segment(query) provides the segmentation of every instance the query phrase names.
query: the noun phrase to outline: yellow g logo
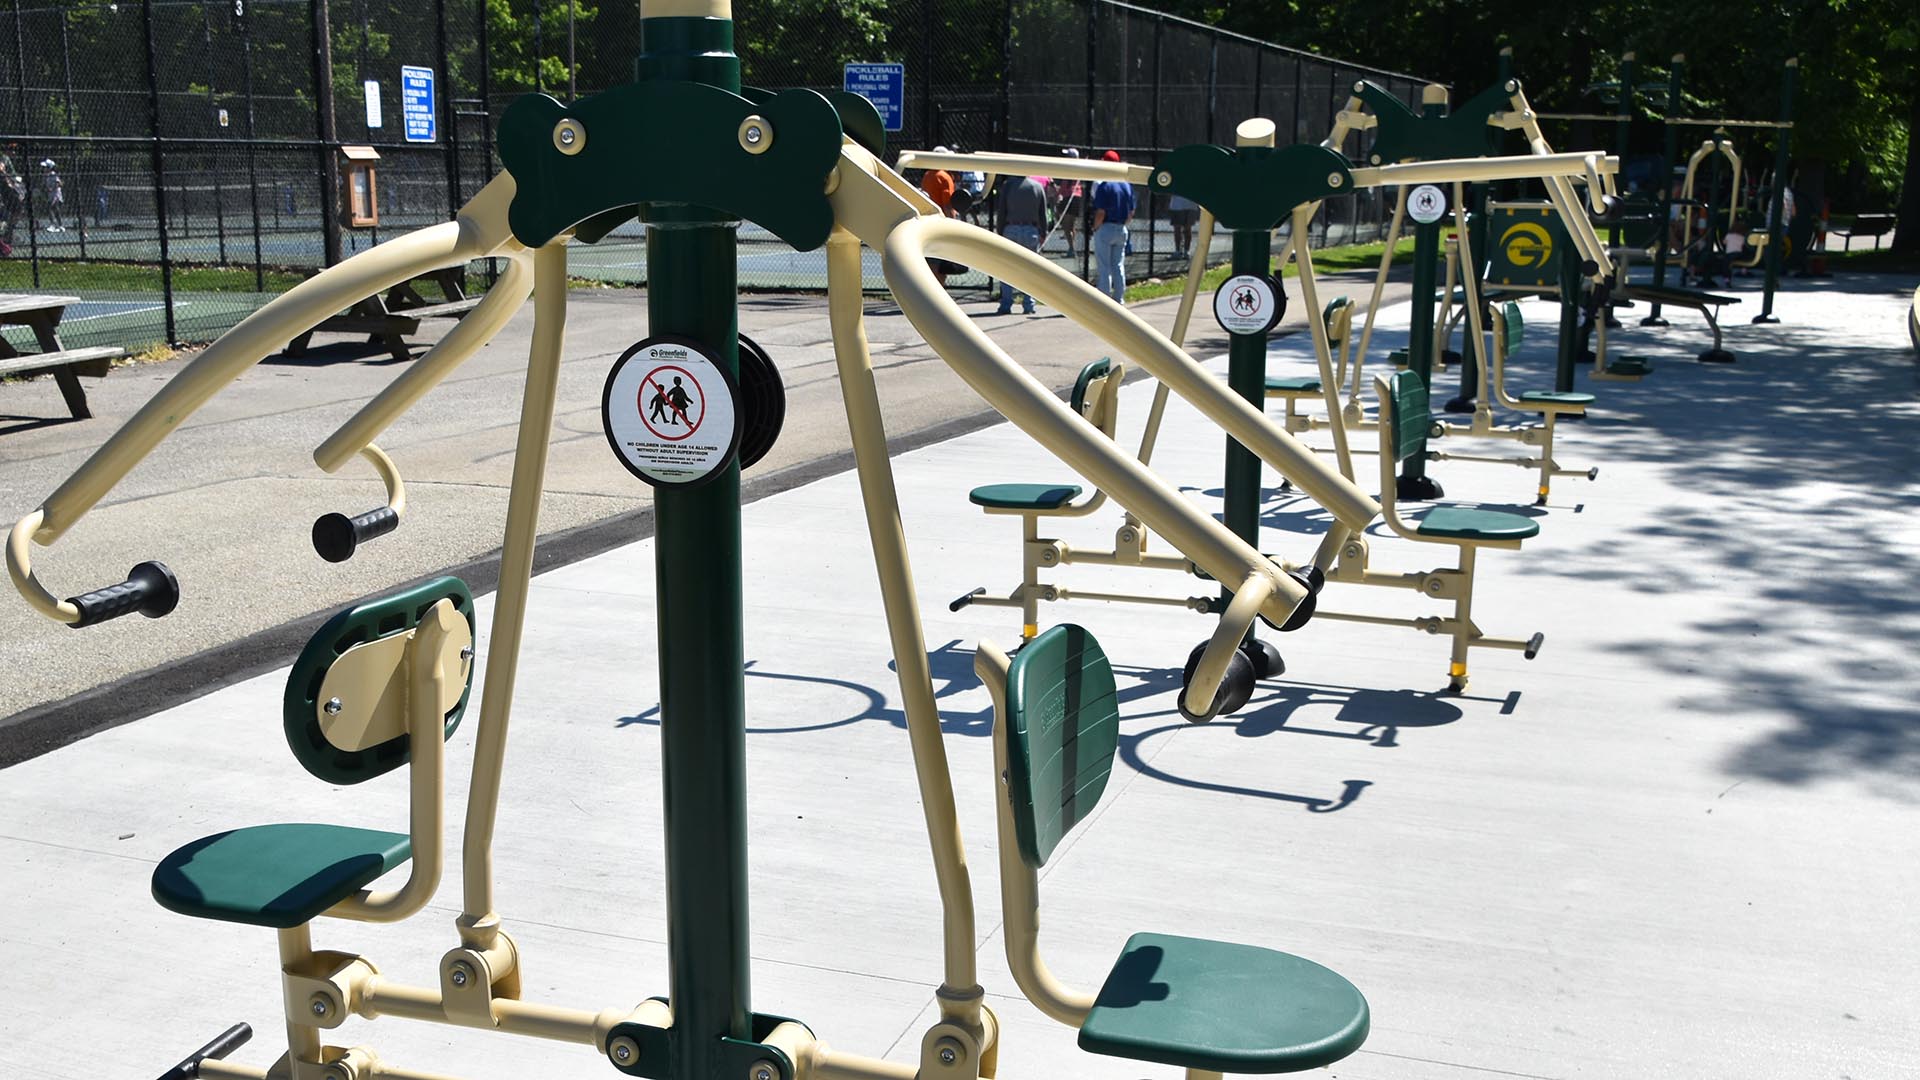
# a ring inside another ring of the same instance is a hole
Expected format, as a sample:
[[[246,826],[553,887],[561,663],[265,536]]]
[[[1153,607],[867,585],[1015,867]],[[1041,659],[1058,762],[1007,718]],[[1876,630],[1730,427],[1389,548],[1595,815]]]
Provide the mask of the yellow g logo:
[[[1518,267],[1535,267],[1545,265],[1554,252],[1551,236],[1546,227],[1530,222],[1520,222],[1509,227],[1501,236],[1500,244],[1509,262]]]

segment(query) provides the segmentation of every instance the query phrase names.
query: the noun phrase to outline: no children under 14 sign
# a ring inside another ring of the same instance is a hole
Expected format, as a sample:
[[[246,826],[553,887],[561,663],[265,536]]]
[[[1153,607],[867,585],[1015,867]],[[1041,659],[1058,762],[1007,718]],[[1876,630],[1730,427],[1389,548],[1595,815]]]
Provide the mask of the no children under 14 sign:
[[[718,360],[692,341],[663,337],[646,339],[627,350],[610,371],[602,401],[603,422],[608,439],[622,464],[637,477],[654,486],[691,486],[705,482],[726,469],[737,449],[741,430],[735,381]]]

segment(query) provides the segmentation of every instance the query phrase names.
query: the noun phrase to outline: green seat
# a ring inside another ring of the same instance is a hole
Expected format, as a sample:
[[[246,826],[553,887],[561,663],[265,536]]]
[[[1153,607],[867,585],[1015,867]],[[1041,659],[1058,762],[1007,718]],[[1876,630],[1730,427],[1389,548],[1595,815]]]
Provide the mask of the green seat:
[[[1539,532],[1538,522],[1526,516],[1504,512],[1444,506],[1436,506],[1419,519],[1416,531],[1421,535],[1439,538],[1484,541],[1516,541],[1537,536]]]
[[[407,834],[319,824],[275,824],[238,829],[209,836],[175,851],[160,862],[152,877],[152,894],[164,908],[193,917],[285,929],[302,925],[412,857]]]
[[[1302,376],[1300,377],[1267,377],[1265,381],[1265,390],[1269,393],[1320,393],[1323,385],[1317,376]]]
[[[1361,992],[1342,976],[1312,961],[1270,949],[1178,936],[1144,933],[1134,935],[1127,943],[1080,1030],[1079,1046],[1095,1053],[1216,1072],[1275,1073],[1316,1069],[1339,1061],[1359,1048],[1369,1032],[1369,1008]]]
[[[1057,510],[1082,493],[1082,488],[1076,485],[1016,484],[994,484],[974,488],[969,495],[971,503],[987,508],[1018,510]]]
[[[1271,949],[1189,937],[1142,933],[1130,937],[1079,1029],[1078,1045],[1093,1053],[1219,1072],[1272,1073],[1317,1069],[1358,1050],[1369,1030],[1369,1010],[1363,995],[1345,978],[1309,960]],[[1091,633],[1073,624],[1050,627],[1023,647],[1009,665],[997,738],[1004,740],[1003,793],[1010,803],[1001,838],[1031,871],[1043,867],[1070,831],[1093,813],[1104,793],[1119,745],[1118,693],[1111,665]]]
[[[1583,392],[1525,391],[1520,396],[1519,400],[1524,403],[1528,402],[1577,406],[1591,405],[1596,399],[1593,394]]]

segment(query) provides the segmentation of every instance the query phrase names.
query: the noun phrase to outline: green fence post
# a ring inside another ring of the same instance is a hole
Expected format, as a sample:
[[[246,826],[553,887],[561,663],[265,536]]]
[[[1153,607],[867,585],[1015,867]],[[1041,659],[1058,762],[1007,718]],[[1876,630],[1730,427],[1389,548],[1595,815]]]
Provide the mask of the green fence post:
[[[669,996],[673,1017],[674,1080],[716,1080],[723,1075],[723,1038],[751,1038],[744,760],[744,664],[738,462],[710,481],[692,488],[659,487],[655,489],[658,652],[667,888]],[[692,338],[737,376],[736,220],[703,206],[646,205],[649,334]],[[740,71],[725,3],[713,3],[714,16],[643,17],[637,79],[701,82],[739,93]]]

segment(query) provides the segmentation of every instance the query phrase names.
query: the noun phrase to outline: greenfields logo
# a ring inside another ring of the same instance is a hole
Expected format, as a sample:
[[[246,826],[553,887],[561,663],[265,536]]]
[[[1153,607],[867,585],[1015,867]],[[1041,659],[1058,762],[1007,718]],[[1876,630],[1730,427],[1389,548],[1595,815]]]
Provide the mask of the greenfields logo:
[[[1509,227],[1502,235],[1499,242],[1506,259],[1514,266],[1531,268],[1545,265],[1554,252],[1551,235],[1544,226],[1531,222],[1520,222]]]

